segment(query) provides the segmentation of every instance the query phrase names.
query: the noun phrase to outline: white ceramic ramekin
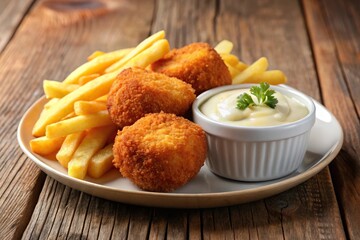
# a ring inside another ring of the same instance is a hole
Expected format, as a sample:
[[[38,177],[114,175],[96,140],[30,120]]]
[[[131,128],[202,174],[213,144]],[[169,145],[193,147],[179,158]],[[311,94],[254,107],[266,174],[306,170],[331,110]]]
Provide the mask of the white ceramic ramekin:
[[[249,89],[254,84],[240,84],[220,87],[209,90],[199,95],[193,104],[192,108],[194,121],[204,129],[207,135],[208,147],[208,156],[206,163],[210,170],[217,175],[227,178],[242,181],[265,181],[283,177],[291,173],[297,169],[303,160],[307,147],[310,131],[315,122],[315,106],[311,98],[294,89],[277,86],[271,86],[272,89],[285,95],[296,99],[302,103],[308,108],[309,112],[305,117],[295,122],[274,126],[258,127],[236,126],[223,123],[210,119],[200,111],[200,106],[211,97],[221,92],[237,89]]]

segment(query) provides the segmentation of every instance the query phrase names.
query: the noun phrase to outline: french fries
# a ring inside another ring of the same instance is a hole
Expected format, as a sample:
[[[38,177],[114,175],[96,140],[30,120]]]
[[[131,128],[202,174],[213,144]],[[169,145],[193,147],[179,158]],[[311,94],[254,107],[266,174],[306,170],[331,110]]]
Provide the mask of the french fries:
[[[70,134],[86,130],[87,129],[103,126],[112,125],[112,121],[111,121],[107,111],[103,111],[93,114],[76,116],[71,118],[66,119],[52,124],[47,125],[46,130],[46,136],[49,138],[64,137]]]
[[[102,51],[94,51],[92,54],[87,57],[87,60],[90,61],[97,57],[102,55],[106,53]]]
[[[49,138],[45,136],[41,136],[43,137],[36,138],[31,140],[30,142],[30,146],[33,152],[43,156],[46,155],[50,154],[60,149],[61,146],[64,140],[64,137],[53,138]]]
[[[277,84],[286,83],[287,79],[285,75],[282,71],[278,70],[267,70],[268,66],[268,61],[264,56],[250,65],[248,65],[239,60],[235,55],[231,53],[233,46],[232,41],[224,40],[219,43],[214,48],[219,54],[227,67],[232,78],[232,84],[250,83],[254,83],[267,82],[274,85]]]
[[[76,115],[87,115],[96,113],[107,109],[106,103],[103,101],[79,101],[74,103],[74,111]]]
[[[159,31],[141,42],[136,47],[116,50],[111,52],[94,51],[88,58],[86,62],[77,68],[67,76],[63,82],[44,80],[43,85],[45,96],[49,99],[34,126],[31,133],[37,138],[30,140],[30,146],[33,152],[42,155],[56,153],[56,160],[67,170],[69,175],[75,178],[84,179],[87,175],[93,178],[99,178],[112,168],[113,153],[112,148],[117,129],[110,119],[106,104],[108,93],[117,75],[125,69],[131,67],[149,68],[152,63],[160,59],[170,51],[169,43],[165,38],[165,31]],[[233,80],[233,84],[267,82],[271,84],[277,84],[286,82],[286,77],[284,73],[278,70],[267,70],[268,62],[266,58],[262,58],[249,65],[241,61],[232,53],[233,43],[227,40],[223,40],[215,48],[226,64]]]
[[[244,70],[248,67],[248,65],[240,61],[234,66],[234,67],[240,71],[240,72]]]
[[[99,73],[103,72],[105,69],[114,63],[126,56],[132,49],[123,49],[109,53],[107,53],[100,55],[85,63],[79,67],[68,76],[63,82],[66,83],[78,83],[78,79],[83,76]]]
[[[165,31],[160,31],[146,39],[134,48],[121,49],[113,52],[107,52],[96,51],[88,57],[88,61],[74,70],[63,82],[44,80],[43,85],[45,95],[49,99],[34,126],[32,133],[36,138],[30,141],[30,146],[33,152],[42,155],[56,153],[56,159],[63,167],[68,169],[68,174],[74,178],[84,179],[87,173],[90,177],[99,178],[112,167],[112,143],[116,135],[116,129],[109,117],[106,105],[108,92],[117,75],[126,68],[136,66],[145,68],[162,57],[171,49],[168,42],[165,38]]]
[[[84,179],[86,175],[88,167],[90,160],[96,153],[98,151],[105,145],[109,135],[115,130],[115,126],[105,126],[107,127],[94,128],[90,129],[86,136],[85,136],[83,140],[74,153],[71,159],[68,164],[68,175],[80,179]]]
[[[105,72],[106,73],[112,72],[122,67],[129,61],[137,55],[143,51],[147,49],[159,40],[162,39],[164,39],[165,35],[165,32],[163,31],[159,31],[143,41],[134,49],[126,56],[122,59],[116,63],[106,69]]]
[[[110,143],[105,147],[97,152],[90,160],[87,172],[88,175],[93,178],[99,178],[102,176],[113,167],[112,161],[114,157],[113,156],[113,150],[112,152],[113,143]]]
[[[44,80],[43,83],[43,87],[46,98],[50,99],[55,98],[61,98],[78,88],[80,86],[77,84],[69,84],[61,82],[48,80]]]
[[[238,58],[235,55],[227,53],[224,53],[220,54],[221,57],[225,63],[229,65],[234,67],[240,62]]]
[[[166,53],[170,51],[170,47],[168,41],[164,39],[161,39],[154,43],[153,45],[146,49],[142,52],[131,59],[121,68],[120,69],[122,70],[131,67],[136,66],[140,67],[145,68],[151,64],[152,63],[163,57]]]
[[[86,83],[91,81],[100,76],[100,74],[96,73],[94,74],[93,74],[82,76],[79,78],[79,85],[83,85],[86,84]]]
[[[94,100],[99,97],[105,95],[109,92],[110,88],[116,77],[123,69],[136,66],[145,68],[150,64],[161,58],[166,53],[170,50],[168,41],[164,39],[156,42],[148,48],[134,57],[125,65],[115,71],[102,75],[86,84],[81,86],[72,92],[68,94],[55,103],[53,108],[50,108],[48,112],[39,118],[34,127],[32,133],[34,136],[39,137],[45,135],[45,129],[47,125],[60,121],[65,116],[73,111],[73,106],[76,101],[83,100]]]
[[[68,163],[70,160],[73,154],[80,144],[87,132],[83,131],[67,135],[64,141],[61,146],[60,150],[56,153],[56,158],[61,165],[66,168],[68,168]]]
[[[259,59],[258,60],[248,67],[243,71],[233,78],[233,84],[237,84],[245,82],[245,81],[249,82],[253,81],[251,80],[256,77],[256,75],[264,73],[268,67],[268,62],[266,58],[264,57],[263,57]]]
[[[44,105],[44,109],[42,110],[47,110],[48,109],[52,106],[57,102],[59,101],[59,98],[53,98],[51,99]]]
[[[281,84],[287,82],[287,79],[285,75],[282,71],[278,70],[268,70],[270,71],[266,71],[260,74],[258,74],[251,78],[251,83],[256,83],[267,82],[273,84]],[[244,83],[248,83],[249,80],[245,80]]]
[[[102,102],[106,103],[107,101],[107,97],[109,96],[105,95],[103,96],[102,96],[96,99],[96,101],[101,102]]]
[[[224,53],[228,54],[232,51],[233,47],[233,43],[232,42],[227,40],[224,40],[222,41],[216,45],[214,49],[219,53],[221,54]]]
[[[240,71],[236,68],[232,66],[226,62],[225,63],[225,64],[227,67],[232,78],[232,79],[240,73],[242,71]]]

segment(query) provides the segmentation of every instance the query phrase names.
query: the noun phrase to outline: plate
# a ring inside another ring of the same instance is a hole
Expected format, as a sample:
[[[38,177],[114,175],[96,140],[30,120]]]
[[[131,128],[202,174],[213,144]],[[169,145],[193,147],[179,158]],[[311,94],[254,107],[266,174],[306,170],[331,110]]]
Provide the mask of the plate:
[[[68,176],[66,170],[52,157],[45,158],[32,152],[29,145],[29,141],[33,138],[31,131],[47,99],[41,98],[33,105],[29,109],[24,115],[19,124],[17,135],[19,144],[24,153],[48,175],[60,182],[70,187],[98,197],[120,202],[138,205],[157,207],[186,208],[203,208],[227,206],[253,201],[268,197],[279,193],[289,189],[307,180],[319,172],[333,160],[340,150],[343,142],[343,131],[337,119],[322,105],[315,101],[316,111],[316,121],[310,135],[310,142],[302,164],[295,172],[283,178],[271,181],[257,182],[242,182],[225,179],[215,175],[204,165],[197,176],[187,184],[173,192],[169,193],[160,193],[144,191],[138,188],[127,179],[121,177],[117,170],[112,170],[99,179],[86,178],[85,180],[76,179]]]

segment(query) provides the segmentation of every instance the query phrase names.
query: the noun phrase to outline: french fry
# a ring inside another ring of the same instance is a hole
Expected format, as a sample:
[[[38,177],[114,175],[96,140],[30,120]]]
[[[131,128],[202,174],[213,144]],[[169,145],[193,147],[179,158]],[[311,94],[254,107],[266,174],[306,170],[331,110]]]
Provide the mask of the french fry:
[[[61,165],[66,168],[68,167],[68,163],[70,160],[75,151],[78,147],[86,134],[85,130],[84,132],[79,132],[67,135],[64,141],[61,146],[60,150],[56,153],[56,158]]]
[[[73,111],[73,105],[76,101],[83,100],[93,100],[97,98],[107,94],[112,84],[116,77],[119,72],[114,72],[109,74],[103,75],[88,83],[80,87],[62,98],[49,109],[46,113],[41,115],[38,120],[35,124],[33,128],[32,134],[37,137],[45,135],[45,129],[47,125],[60,121],[62,119]]]
[[[93,114],[107,109],[106,103],[105,102],[93,101],[78,101],[74,103],[74,111],[76,115],[84,115]]]
[[[244,82],[245,81],[251,82],[254,78],[256,75],[261,74],[266,71],[266,70],[268,66],[268,62],[266,58],[264,57],[262,57],[248,67],[234,78],[233,80],[233,84],[239,84]]]
[[[246,64],[240,61],[239,60],[235,55],[226,53],[221,53],[223,54],[220,54],[224,62],[227,66],[232,78],[235,78],[237,75],[248,67]]]
[[[251,79],[251,83],[256,83],[265,82],[266,82],[273,85],[286,83],[287,81],[287,79],[285,75],[282,71],[278,70],[269,70],[271,71],[266,71],[261,74],[256,75],[256,76]],[[244,83],[250,83],[248,80],[245,80]]]
[[[78,83],[78,81],[80,77],[88,75],[102,72],[108,67],[114,63],[121,59],[128,54],[131,50],[132,49],[121,49],[121,50],[108,53],[99,56],[95,58],[88,62],[87,62],[80,66],[71,73],[68,76],[63,82],[66,83]]]
[[[68,164],[68,175],[80,179],[84,179],[86,175],[88,167],[90,160],[94,154],[102,148],[105,144],[109,134],[110,134],[115,130],[114,126],[108,126],[104,127],[94,128],[90,130],[74,153],[71,159]]]
[[[79,79],[79,85],[83,85],[91,81],[100,76],[100,74],[96,73],[94,74],[87,75],[85,76],[81,76]]]
[[[240,71],[232,66],[226,62],[224,62],[228,69],[232,78],[233,78],[240,73]]]
[[[62,98],[45,114],[38,119],[33,128],[32,134],[37,137],[45,135],[45,129],[47,125],[54,123],[60,120],[65,116],[73,111],[73,106],[74,102],[81,100],[93,100],[102,96],[106,95],[109,91],[112,84],[119,73],[124,69],[130,67],[137,66],[145,68],[146,67],[153,62],[159,59],[167,53],[170,49],[168,41],[164,39],[165,40],[160,40],[155,43],[147,49],[139,54],[135,57],[131,59],[128,63],[121,68],[113,72],[103,75],[80,87]]]
[[[75,114],[75,112],[72,112],[70,113],[60,120],[64,120],[72,118],[78,115]]]
[[[42,110],[39,116],[39,118],[41,118],[47,115],[47,114],[49,110],[53,105],[59,101],[59,99],[57,98],[53,98],[51,99],[45,104],[43,109]]]
[[[114,143],[110,143],[105,147],[97,152],[90,160],[87,173],[90,177],[95,178],[99,178],[102,176],[113,167],[113,162],[112,164],[113,157],[114,159],[112,148]]]
[[[224,62],[229,64],[230,65],[234,67],[240,62],[238,58],[235,55],[226,53],[224,53],[220,54],[220,55]]]
[[[214,49],[220,54],[224,53],[228,53],[228,54],[232,51],[233,47],[233,43],[231,41],[225,40],[223,40],[217,44]]]
[[[46,136],[49,138],[64,137],[70,134],[83,131],[91,128],[103,126],[112,125],[112,121],[110,119],[107,111],[102,111],[97,113],[89,115],[82,115],[67,119],[51,124],[46,127]]]
[[[120,69],[125,69],[131,67],[136,66],[144,68],[148,66],[152,63],[160,59],[168,52],[169,52],[170,48],[168,41],[164,39],[161,39],[156,42],[150,47],[146,49],[142,52],[131,59]]]
[[[53,98],[49,100],[44,106],[44,110],[48,109],[52,106],[57,102],[59,101],[59,98]]]
[[[240,61],[239,61],[236,66],[233,67],[235,68],[241,72],[247,68],[248,66],[248,65]]]
[[[61,82],[48,80],[44,80],[43,83],[43,87],[45,94],[46,98],[61,98],[73,91],[79,87],[79,85],[75,84],[68,84]]]
[[[108,96],[109,95],[105,95],[103,96],[102,96],[96,99],[96,101],[101,102],[105,102],[106,104]]]
[[[129,60],[133,58],[146,49],[147,49],[151,46],[157,41],[161,39],[164,39],[165,35],[165,33],[164,31],[160,31],[152,35],[143,41],[134,49],[127,55],[119,61],[108,67],[105,71],[105,73],[109,73],[119,69],[125,65]]]
[[[30,147],[33,152],[43,156],[46,155],[50,154],[59,150],[64,140],[64,137],[54,138],[49,138],[45,136],[37,138],[31,140],[30,143]]]
[[[102,51],[94,51],[92,54],[87,57],[87,60],[90,61],[97,57],[102,55],[106,53]]]

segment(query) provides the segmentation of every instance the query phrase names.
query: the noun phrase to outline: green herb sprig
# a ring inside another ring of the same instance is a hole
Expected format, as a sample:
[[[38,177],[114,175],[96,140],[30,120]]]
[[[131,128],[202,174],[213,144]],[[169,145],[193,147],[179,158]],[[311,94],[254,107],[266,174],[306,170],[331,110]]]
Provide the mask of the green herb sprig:
[[[270,107],[271,108],[275,108],[278,101],[273,95],[275,91],[271,89],[269,84],[265,82],[261,82],[259,86],[252,86],[250,89],[250,93],[256,97],[258,103],[256,104],[248,93],[244,93],[238,96],[237,99],[237,105],[236,107],[241,110],[245,110],[248,107],[259,105],[266,105]]]

